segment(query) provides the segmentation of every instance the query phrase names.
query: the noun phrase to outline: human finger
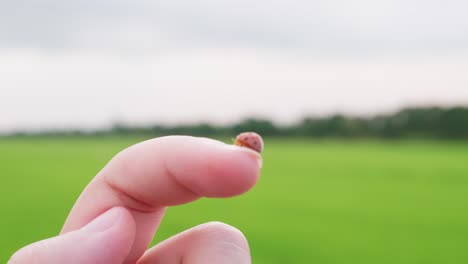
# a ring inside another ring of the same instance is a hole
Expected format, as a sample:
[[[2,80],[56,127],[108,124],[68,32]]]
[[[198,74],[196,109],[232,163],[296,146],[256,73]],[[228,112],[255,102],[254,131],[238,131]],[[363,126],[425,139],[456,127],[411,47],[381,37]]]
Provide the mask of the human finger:
[[[246,238],[239,230],[229,225],[217,222],[210,222],[185,231],[160,243],[147,251],[137,264],[177,264],[181,263],[188,264],[216,264],[220,263],[227,264],[250,264],[251,260],[249,248]]]
[[[261,164],[261,158],[257,153],[246,148],[229,145],[211,139],[182,136],[169,136],[146,141],[128,148],[116,155],[85,189],[74,206],[63,228],[62,233],[73,231],[83,226],[103,212],[114,206],[123,206],[129,208],[136,222],[136,236],[133,247],[127,260],[131,264],[142,255],[150,243],[163,215],[166,206],[181,204],[195,200],[201,197],[228,197],[240,194],[251,188],[257,181]]]
[[[13,255],[8,264],[43,264],[58,263],[81,264],[92,264],[123,263],[131,250],[135,234],[135,223],[128,209],[116,207],[109,210],[95,219],[85,226],[72,232],[62,235],[37,242],[27,246],[21,249]]]

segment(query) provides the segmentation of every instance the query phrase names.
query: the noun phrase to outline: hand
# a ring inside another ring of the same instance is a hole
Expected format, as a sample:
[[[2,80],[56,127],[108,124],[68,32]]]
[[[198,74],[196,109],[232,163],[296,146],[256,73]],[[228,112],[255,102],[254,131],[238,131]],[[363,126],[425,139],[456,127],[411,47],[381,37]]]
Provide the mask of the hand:
[[[151,263],[180,264],[233,263],[242,264],[251,262],[247,241],[240,231],[225,224],[213,222],[184,231],[150,249],[147,249],[161,221],[166,207],[190,202],[202,197],[230,197],[244,193],[256,183],[261,166],[261,158],[259,154],[249,149],[225,144],[215,140],[182,136],[169,136],[146,141],[125,149],[113,158],[87,186],[75,204],[68,217],[59,236],[34,243],[25,247],[14,254],[9,262],[13,264],[50,263],[86,264],[97,263]]]

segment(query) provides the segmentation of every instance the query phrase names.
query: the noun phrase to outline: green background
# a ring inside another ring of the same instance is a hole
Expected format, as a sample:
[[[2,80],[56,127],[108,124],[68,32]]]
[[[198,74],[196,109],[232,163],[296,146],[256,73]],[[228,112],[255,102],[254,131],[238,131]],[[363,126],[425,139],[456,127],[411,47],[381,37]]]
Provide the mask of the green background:
[[[242,230],[249,240],[254,263],[448,263],[468,263],[468,143],[415,141],[339,141],[283,140],[267,138],[262,175],[258,184],[253,190],[243,196],[229,199],[202,199],[192,204],[170,208],[156,237],[155,242],[198,224],[214,220],[226,222]],[[0,221],[0,263],[4,263],[13,252],[28,243],[57,235],[72,205],[84,187],[112,156],[122,149],[143,139],[140,138],[114,138],[42,138],[0,139],[0,206],[2,210]]]

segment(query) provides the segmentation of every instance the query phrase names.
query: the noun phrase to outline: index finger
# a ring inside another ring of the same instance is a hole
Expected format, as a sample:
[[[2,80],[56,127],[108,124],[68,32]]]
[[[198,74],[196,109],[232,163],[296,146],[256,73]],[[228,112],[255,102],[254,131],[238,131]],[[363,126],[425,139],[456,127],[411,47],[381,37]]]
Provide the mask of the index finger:
[[[134,262],[144,253],[152,239],[164,213],[165,207],[189,202],[202,197],[228,197],[241,194],[250,189],[257,181],[261,165],[261,158],[258,153],[246,148],[229,145],[211,139],[182,136],[169,136],[146,141],[130,147],[117,154],[89,184],[80,196],[69,215],[62,230],[63,233],[78,229],[110,208],[117,206],[124,206],[130,209],[136,222],[136,234],[134,244],[127,260],[129,263]]]

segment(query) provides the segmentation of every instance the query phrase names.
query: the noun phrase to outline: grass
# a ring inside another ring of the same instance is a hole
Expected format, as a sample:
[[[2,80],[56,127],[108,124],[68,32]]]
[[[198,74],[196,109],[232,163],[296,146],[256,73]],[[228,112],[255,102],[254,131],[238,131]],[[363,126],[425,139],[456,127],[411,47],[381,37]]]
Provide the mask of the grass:
[[[228,223],[241,229],[249,239],[254,263],[360,263],[425,263],[468,263],[468,143],[428,142],[403,141],[398,142],[361,141],[357,142],[288,140],[267,139],[261,180],[252,191],[243,196],[225,200],[203,199],[194,203],[169,209],[154,242],[159,241],[185,229],[204,222],[216,220]],[[78,138],[74,139],[0,139],[0,206],[2,210],[0,221],[0,263],[4,263],[13,252],[24,245],[57,234],[76,198],[94,175],[115,153],[140,139],[99,138]]]

